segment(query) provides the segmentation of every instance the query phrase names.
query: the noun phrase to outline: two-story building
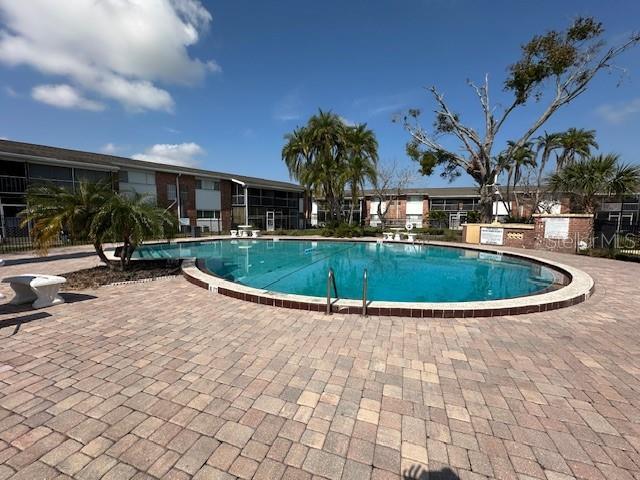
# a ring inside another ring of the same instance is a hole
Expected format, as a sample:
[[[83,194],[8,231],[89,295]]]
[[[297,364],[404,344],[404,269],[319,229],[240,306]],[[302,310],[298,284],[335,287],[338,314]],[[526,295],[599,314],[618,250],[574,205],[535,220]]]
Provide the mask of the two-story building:
[[[2,237],[24,235],[26,230],[20,229],[18,213],[26,207],[26,190],[30,184],[49,182],[72,189],[82,180],[108,182],[115,191],[143,194],[159,206],[173,210],[184,230],[216,233],[243,224],[249,224],[258,229],[267,230],[305,228],[305,190],[297,184],[180,166],[138,160],[110,155],[4,140],[0,140],[0,215],[2,219]]]

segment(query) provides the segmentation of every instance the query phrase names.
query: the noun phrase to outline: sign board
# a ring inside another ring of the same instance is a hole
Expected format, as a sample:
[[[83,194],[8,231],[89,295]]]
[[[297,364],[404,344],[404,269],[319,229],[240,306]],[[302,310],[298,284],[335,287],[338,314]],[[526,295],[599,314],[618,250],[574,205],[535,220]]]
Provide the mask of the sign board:
[[[504,228],[485,227],[481,227],[480,236],[480,243],[488,245],[503,245],[504,239]]]
[[[569,225],[570,219],[567,217],[563,218],[546,218],[545,220],[544,239],[550,239],[565,240],[569,238]]]

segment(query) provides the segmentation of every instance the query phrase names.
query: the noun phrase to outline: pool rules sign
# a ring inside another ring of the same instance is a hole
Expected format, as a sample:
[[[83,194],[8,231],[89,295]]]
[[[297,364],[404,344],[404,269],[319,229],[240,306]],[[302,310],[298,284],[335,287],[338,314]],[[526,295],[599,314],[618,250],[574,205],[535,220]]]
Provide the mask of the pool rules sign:
[[[481,227],[480,234],[480,243],[488,245],[503,245],[504,239],[504,228],[485,227]]]
[[[569,237],[569,218],[563,217],[565,218],[548,218],[544,219],[544,239],[567,240]]]

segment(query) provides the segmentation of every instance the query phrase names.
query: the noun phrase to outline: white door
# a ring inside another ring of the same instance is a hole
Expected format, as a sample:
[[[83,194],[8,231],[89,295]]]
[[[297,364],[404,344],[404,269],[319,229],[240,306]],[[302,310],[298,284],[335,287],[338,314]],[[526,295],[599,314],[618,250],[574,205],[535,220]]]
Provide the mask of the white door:
[[[458,213],[451,213],[449,217],[449,228],[452,230],[458,230],[460,227],[460,214]]]
[[[275,218],[274,211],[267,211],[266,214],[266,230],[271,232],[275,230]]]

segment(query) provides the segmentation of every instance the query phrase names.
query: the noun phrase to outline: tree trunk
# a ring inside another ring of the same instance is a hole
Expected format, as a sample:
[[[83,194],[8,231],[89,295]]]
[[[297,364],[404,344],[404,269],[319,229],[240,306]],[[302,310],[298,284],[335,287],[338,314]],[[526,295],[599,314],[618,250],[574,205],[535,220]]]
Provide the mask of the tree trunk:
[[[96,241],[93,245],[94,249],[95,249],[96,253],[102,262],[106,264],[106,265],[111,271],[114,268],[112,262],[110,262],[107,258],[105,254],[101,243],[97,242]]]
[[[351,227],[353,220],[353,216],[355,204],[357,200],[357,190],[356,188],[352,186],[351,191],[351,200],[349,216],[348,222]]]
[[[121,250],[120,257],[120,271],[124,271],[126,266],[126,261],[128,253],[129,247],[129,242],[125,240],[125,241]]]
[[[483,223],[491,223],[493,220],[493,191],[491,186],[485,184],[480,186],[480,209],[481,219]]]
[[[386,221],[385,217],[388,206],[383,215],[382,209],[382,205],[383,201],[380,197],[377,208],[378,218],[380,222],[383,229],[384,229],[386,225]]]

